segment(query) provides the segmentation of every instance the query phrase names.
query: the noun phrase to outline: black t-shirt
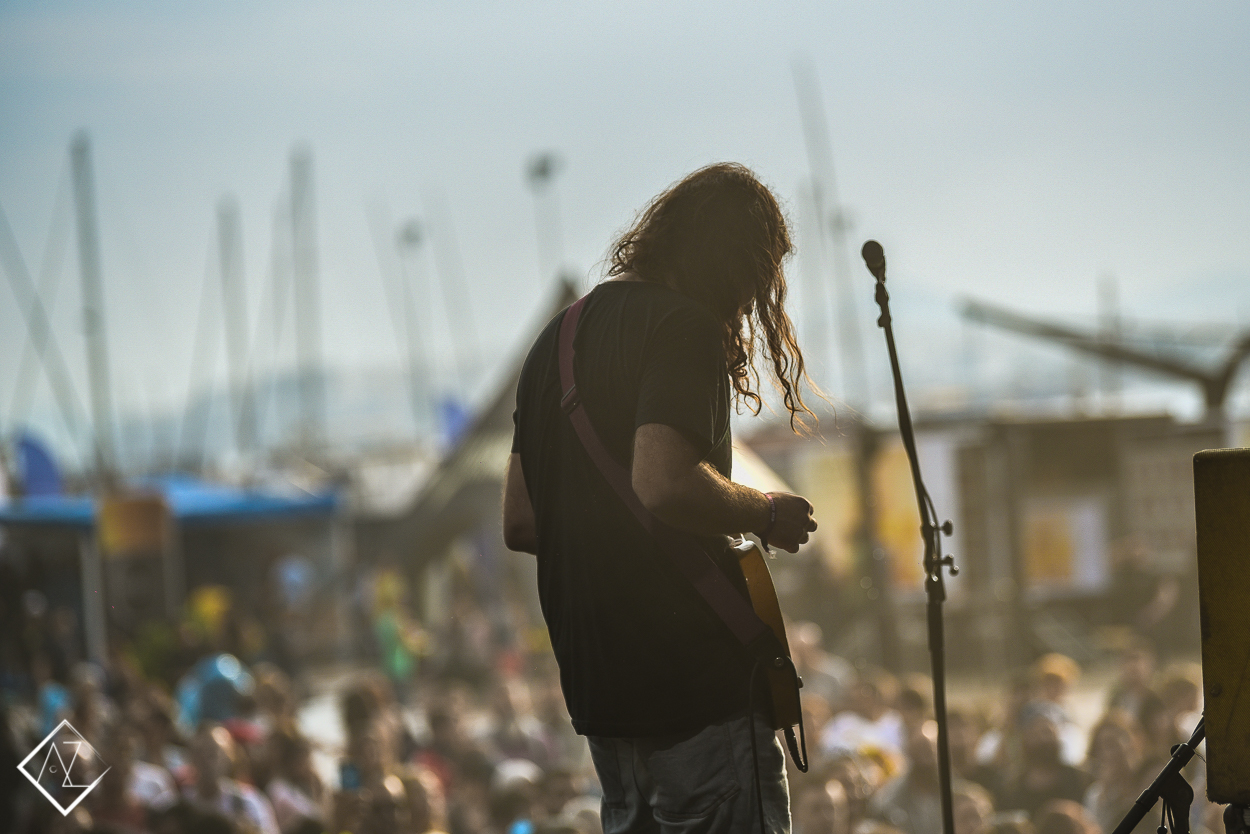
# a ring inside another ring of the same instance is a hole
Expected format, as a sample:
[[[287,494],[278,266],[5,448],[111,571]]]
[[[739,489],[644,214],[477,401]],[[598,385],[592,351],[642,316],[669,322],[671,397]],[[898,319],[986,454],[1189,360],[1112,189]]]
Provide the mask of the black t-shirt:
[[[611,737],[650,736],[696,729],[748,708],[749,659],[730,632],[628,510],[587,455],[560,404],[558,336],[562,313],[545,328],[528,355],[518,386],[513,451],[519,453],[537,524],[539,597],[560,669],[562,687],[575,729],[581,734]],[[592,290],[582,311],[575,340],[575,375],[586,412],[607,450],[628,469],[636,427],[659,422],[677,429],[727,478],[731,472],[730,389],[723,344],[723,328],[706,308],[661,285],[634,281],[610,281]],[[745,579],[723,536],[707,540],[707,550],[745,596]]]

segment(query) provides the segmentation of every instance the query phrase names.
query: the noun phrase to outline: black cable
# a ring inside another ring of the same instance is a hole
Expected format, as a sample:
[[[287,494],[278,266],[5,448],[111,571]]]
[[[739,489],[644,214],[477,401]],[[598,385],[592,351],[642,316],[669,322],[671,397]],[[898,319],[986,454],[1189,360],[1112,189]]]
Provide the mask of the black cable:
[[[759,763],[755,724],[757,687],[757,676],[766,661],[762,658],[757,658],[752,669],[748,702],[754,785],[761,834],[768,834],[763,808],[762,785]],[[800,773],[808,773],[809,765],[806,744],[805,722],[800,708],[798,742],[794,741],[793,729],[789,728],[785,730],[790,748],[791,757]],[[783,661],[797,680],[797,670],[791,658],[784,655],[774,659]]]
[[[810,764],[807,753],[805,725],[801,703],[800,703],[798,726],[799,730],[797,740],[792,728],[786,728],[784,732],[786,736],[792,760],[799,771],[807,774]],[[801,686],[797,669],[791,657],[783,656],[782,658],[793,676],[796,684]]]
[[[754,784],[761,834],[768,834],[763,809],[762,784],[760,772],[755,727],[756,685],[757,675],[763,664],[763,659],[757,659],[752,669],[748,702],[749,706],[748,719],[750,730]]]

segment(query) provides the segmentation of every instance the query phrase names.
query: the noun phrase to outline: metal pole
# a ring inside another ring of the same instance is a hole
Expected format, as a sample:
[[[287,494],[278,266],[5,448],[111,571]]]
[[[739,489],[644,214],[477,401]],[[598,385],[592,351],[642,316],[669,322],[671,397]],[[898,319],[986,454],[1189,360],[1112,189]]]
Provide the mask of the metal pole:
[[[95,528],[80,534],[79,541],[80,580],[83,602],[83,625],[88,659],[103,664],[107,659],[107,627],[105,613],[103,569]]]
[[[89,139],[85,131],[79,131],[73,138],[70,151],[77,222],[78,255],[82,282],[84,323],[97,473],[107,480],[115,468],[115,449],[106,331],[106,315],[101,274],[95,193]]]
[[[247,370],[247,349],[248,333],[246,292],[243,269],[242,234],[238,203],[233,196],[227,195],[220,200],[217,207],[219,258],[223,308],[223,315],[229,371],[229,388],[234,409],[235,438],[238,451],[245,454],[253,449],[255,441],[255,418]]]
[[[456,391],[466,403],[471,393],[473,377],[480,365],[479,341],[474,321],[463,264],[449,209],[441,191],[431,191],[427,198],[434,224],[433,251],[438,281],[442,289],[445,313],[453,350],[453,356],[457,377]]]
[[[825,252],[826,236],[832,249],[835,313],[842,365],[843,385],[848,404],[863,411],[869,399],[869,383],[861,336],[857,322],[846,235],[848,224],[837,198],[836,180],[830,139],[817,76],[809,64],[795,63],[794,76],[811,172],[812,196],[815,207],[821,251]]]
[[[174,623],[180,614],[185,591],[185,573],[181,531],[171,507],[166,517],[162,553],[162,575],[166,616]]]
[[[402,306],[407,353],[408,379],[411,409],[416,433],[420,436],[423,422],[428,418],[436,425],[438,421],[437,414],[430,414],[431,388],[427,371],[427,362],[420,336],[421,329],[417,311],[417,301],[424,283],[418,279],[420,247],[424,239],[424,233],[418,221],[414,219],[406,223],[398,232],[396,238],[397,258],[399,265],[399,302]]]
[[[805,324],[802,343],[808,348],[804,354],[818,358],[818,363],[808,367],[810,375],[823,389],[832,390],[833,369],[831,344],[832,330],[828,314],[833,305],[827,300],[821,246],[801,245],[799,259],[803,280],[801,288],[804,294]],[[808,239],[823,241],[824,232],[819,204],[819,188],[813,180],[804,180],[799,186],[800,241]]]
[[[563,265],[562,240],[557,197],[553,184],[556,175],[562,167],[561,159],[554,153],[548,151],[534,155],[527,165],[526,176],[534,197],[537,245],[539,258],[540,276],[544,281],[559,274]]]
[[[353,528],[350,515],[343,508],[338,507],[328,521],[329,572],[338,584],[341,578],[347,576],[350,568],[355,561]],[[336,653],[341,660],[351,660],[354,639],[350,606],[346,594],[334,594],[334,613]]]
[[[324,439],[325,421],[325,408],[322,372],[318,264],[316,242],[316,221],[311,150],[306,145],[298,145],[291,151],[291,217],[296,340],[300,402],[301,442],[306,446],[315,446]]]

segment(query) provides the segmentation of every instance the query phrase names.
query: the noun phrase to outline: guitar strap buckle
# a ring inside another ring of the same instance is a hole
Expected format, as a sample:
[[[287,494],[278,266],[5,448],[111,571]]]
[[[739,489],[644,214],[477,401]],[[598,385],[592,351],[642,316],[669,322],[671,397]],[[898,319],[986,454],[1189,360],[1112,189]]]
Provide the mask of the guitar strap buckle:
[[[563,395],[560,401],[560,407],[566,415],[572,413],[580,404],[580,396],[576,384],[572,384],[569,388]]]

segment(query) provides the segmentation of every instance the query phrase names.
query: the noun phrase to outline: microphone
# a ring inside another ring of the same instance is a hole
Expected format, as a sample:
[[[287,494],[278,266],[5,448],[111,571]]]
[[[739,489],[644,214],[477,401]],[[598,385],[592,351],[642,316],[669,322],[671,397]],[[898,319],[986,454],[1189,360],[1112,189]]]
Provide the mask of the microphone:
[[[863,245],[861,253],[868,269],[878,281],[885,281],[886,262],[882,246],[876,240],[868,240]]]

